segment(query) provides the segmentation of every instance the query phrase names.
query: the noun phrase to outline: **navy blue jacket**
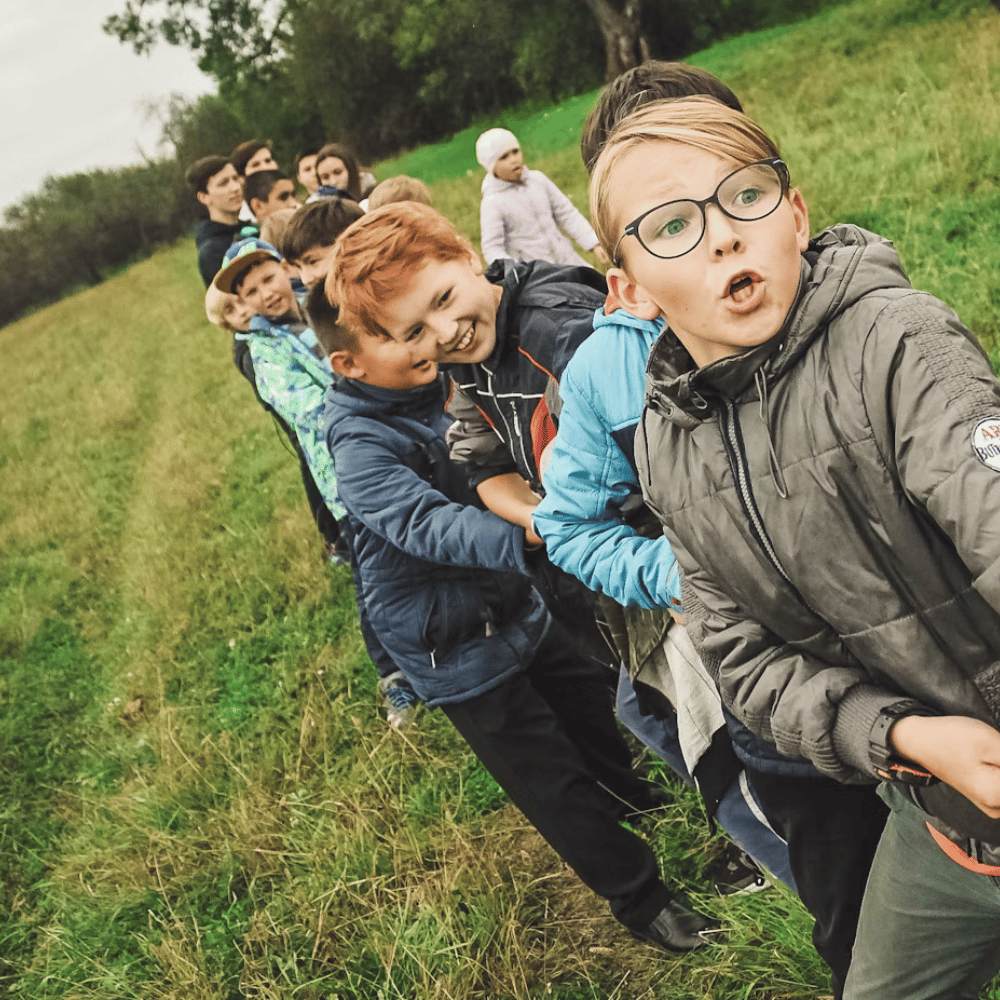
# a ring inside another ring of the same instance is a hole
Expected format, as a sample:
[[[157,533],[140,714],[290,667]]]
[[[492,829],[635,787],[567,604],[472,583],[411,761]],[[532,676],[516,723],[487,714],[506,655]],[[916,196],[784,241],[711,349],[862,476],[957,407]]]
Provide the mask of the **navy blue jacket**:
[[[441,376],[430,385],[407,391],[382,389],[341,378],[326,394],[325,433],[338,473],[339,492],[352,527],[365,609],[381,642],[421,698],[430,706],[464,701],[492,689],[529,664],[549,625],[549,613],[528,579],[524,553],[524,530],[482,509],[463,472],[449,463],[445,433],[451,422],[444,410],[446,381]]]
[[[542,488],[538,465],[542,451],[555,436],[555,423],[548,409],[546,394],[552,380],[557,384],[568,362],[583,341],[592,334],[595,310],[604,306],[608,288],[602,275],[590,268],[557,266],[542,261],[518,262],[502,259],[490,264],[485,277],[503,290],[496,318],[496,344],[490,356],[480,363],[448,366],[451,378],[507,446],[511,454],[511,464],[497,468],[493,451],[482,468],[474,455],[468,456],[466,472],[474,486],[499,473],[516,471],[538,491]]]

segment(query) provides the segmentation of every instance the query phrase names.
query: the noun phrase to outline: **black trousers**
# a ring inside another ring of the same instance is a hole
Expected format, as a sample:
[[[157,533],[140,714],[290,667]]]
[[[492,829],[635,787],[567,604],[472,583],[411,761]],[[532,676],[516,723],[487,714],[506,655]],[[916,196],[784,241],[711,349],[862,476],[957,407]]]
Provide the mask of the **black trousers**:
[[[504,682],[499,688],[460,703],[441,706],[445,713],[492,776],[545,839],[591,890],[608,901],[615,917],[634,930],[644,929],[672,898],[659,876],[657,861],[648,845],[619,823],[626,809],[619,800],[640,805],[649,788],[631,768],[630,754],[615,721],[605,667],[570,652],[561,628],[556,624],[527,669]]]
[[[851,959],[861,905],[872,861],[888,816],[888,809],[878,796],[873,785],[845,785],[831,779],[787,778],[746,769],[748,780],[770,824],[788,843],[790,864],[801,900],[814,919],[813,941],[817,951],[831,968],[833,993],[840,1000]]]

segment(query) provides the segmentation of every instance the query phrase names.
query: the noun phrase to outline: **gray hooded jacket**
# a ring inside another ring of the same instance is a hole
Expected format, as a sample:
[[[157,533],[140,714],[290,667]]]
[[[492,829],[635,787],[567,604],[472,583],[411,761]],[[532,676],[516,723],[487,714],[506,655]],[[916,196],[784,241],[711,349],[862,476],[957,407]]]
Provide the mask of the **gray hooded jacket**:
[[[948,306],[911,288],[890,243],[853,226],[837,226],[816,238],[803,256],[798,297],[776,337],[746,353],[697,369],[669,329],[654,346],[648,368],[647,405],[635,444],[645,498],[660,518],[685,575],[684,605],[693,637],[733,716],[790,758],[811,760],[822,772],[848,783],[874,780],[867,737],[881,708],[906,698],[944,713],[971,716],[997,727],[1000,711],[1000,457],[1000,388],[979,345]],[[968,849],[967,827],[954,818],[970,804],[947,786],[938,786],[934,824]],[[975,849],[1000,861],[1000,848],[986,844]],[[952,810],[940,792],[962,801]]]

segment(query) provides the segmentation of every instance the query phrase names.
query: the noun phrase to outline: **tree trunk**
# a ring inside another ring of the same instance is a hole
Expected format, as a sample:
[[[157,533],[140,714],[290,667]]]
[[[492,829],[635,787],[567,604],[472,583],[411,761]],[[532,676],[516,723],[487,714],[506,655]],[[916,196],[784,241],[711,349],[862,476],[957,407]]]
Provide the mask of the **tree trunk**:
[[[606,79],[609,83],[623,72],[650,58],[648,43],[642,34],[640,24],[641,0],[625,0],[622,11],[616,10],[608,0],[583,0],[596,18],[600,27],[606,48]]]

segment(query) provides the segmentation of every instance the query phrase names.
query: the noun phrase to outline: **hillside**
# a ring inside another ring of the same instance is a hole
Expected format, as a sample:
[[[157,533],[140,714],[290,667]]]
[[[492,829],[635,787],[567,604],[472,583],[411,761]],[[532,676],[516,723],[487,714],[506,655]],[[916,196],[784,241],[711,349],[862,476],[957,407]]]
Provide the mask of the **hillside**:
[[[633,943],[563,868],[466,753],[440,713],[425,712],[404,736],[390,733],[375,710],[374,678],[357,633],[348,571],[325,565],[292,456],[230,362],[228,338],[205,323],[192,243],[184,241],[99,286],[0,330],[6,374],[0,426],[0,794],[0,997],[134,1000],[377,1000],[606,1000],[811,1000],[824,994],[824,973],[809,944],[810,924],[796,899],[779,889],[736,900],[696,897],[728,929],[726,945],[675,959]],[[810,208],[814,231],[836,221],[854,221],[893,238],[915,285],[948,299],[998,362],[1000,338],[1000,15],[984,0],[862,0],[798,25],[733,39],[692,59],[722,77],[777,139]],[[591,94],[513,123],[529,158],[585,208],[585,177],[575,145]],[[674,806],[644,826],[672,883],[690,892],[717,852],[691,794],[674,789]],[[437,206],[477,241],[480,170],[455,173],[463,154],[458,139],[447,152],[431,146],[378,169],[383,176],[403,168],[432,177]]]

